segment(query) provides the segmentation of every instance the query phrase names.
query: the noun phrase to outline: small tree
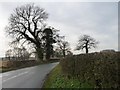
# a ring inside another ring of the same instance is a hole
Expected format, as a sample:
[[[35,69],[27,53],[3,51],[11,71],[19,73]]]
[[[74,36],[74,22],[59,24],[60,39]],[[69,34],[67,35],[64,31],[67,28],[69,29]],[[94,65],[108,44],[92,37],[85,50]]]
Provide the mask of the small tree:
[[[69,42],[65,41],[64,37],[65,38],[64,36],[59,36],[58,39],[57,43],[62,52],[64,58],[69,50],[70,52],[70,46]]]
[[[12,56],[12,50],[10,49],[5,52],[5,57],[10,60],[10,59]]]
[[[76,50],[81,50],[85,49],[87,54],[89,51],[89,49],[93,48],[97,48],[96,47],[98,43],[96,40],[88,35],[84,35],[80,37],[78,43],[77,48],[76,46]]]
[[[54,56],[58,58],[63,57],[63,55],[62,50],[58,47],[56,47],[54,51]]]
[[[22,47],[21,50],[21,56],[22,60],[29,60],[29,58],[31,54],[32,53],[29,53],[25,47]]]

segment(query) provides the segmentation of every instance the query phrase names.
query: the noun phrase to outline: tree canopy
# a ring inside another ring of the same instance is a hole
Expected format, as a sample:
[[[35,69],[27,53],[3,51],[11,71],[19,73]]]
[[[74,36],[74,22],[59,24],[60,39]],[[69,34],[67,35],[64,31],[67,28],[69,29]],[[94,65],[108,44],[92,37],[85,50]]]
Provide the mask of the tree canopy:
[[[43,55],[43,49],[42,51],[43,47],[42,42],[43,42],[41,38],[43,37],[43,31],[46,27],[45,21],[48,17],[48,13],[42,8],[38,6],[36,6],[33,4],[28,4],[26,5],[25,5],[18,7],[14,10],[14,13],[12,13],[9,19],[9,24],[6,28],[6,31],[9,35],[10,36],[14,38],[14,42],[20,42],[20,41],[24,43],[22,44],[26,43],[33,44],[36,51],[38,55],[37,55],[42,61]]]

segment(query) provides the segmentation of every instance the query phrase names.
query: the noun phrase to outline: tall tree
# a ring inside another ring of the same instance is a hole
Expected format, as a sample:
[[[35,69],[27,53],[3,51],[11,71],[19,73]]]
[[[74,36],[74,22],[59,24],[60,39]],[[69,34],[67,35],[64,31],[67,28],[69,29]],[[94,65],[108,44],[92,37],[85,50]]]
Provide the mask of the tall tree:
[[[42,32],[44,29],[46,25],[44,22],[48,17],[48,14],[44,9],[34,5],[35,4],[26,4],[28,5],[24,5],[20,7],[18,7],[16,8],[13,14],[12,13],[9,19],[9,24],[6,29],[6,32],[18,42],[22,41],[33,44],[36,47],[34,47],[37,53],[38,58],[42,60],[43,56],[43,50],[42,43],[42,39],[41,39],[43,34]]]
[[[52,29],[48,28],[46,28],[46,30],[45,28],[43,32],[44,34],[43,38],[45,41],[44,45],[45,47],[46,59],[49,60],[51,55],[53,55],[53,45],[51,44],[55,43],[56,43],[56,42],[53,36],[54,35]]]
[[[84,35],[80,37],[78,43],[77,48],[76,46],[76,50],[81,50],[85,49],[87,54],[89,51],[89,49],[93,48],[97,48],[96,47],[98,43],[96,40],[88,35]]]

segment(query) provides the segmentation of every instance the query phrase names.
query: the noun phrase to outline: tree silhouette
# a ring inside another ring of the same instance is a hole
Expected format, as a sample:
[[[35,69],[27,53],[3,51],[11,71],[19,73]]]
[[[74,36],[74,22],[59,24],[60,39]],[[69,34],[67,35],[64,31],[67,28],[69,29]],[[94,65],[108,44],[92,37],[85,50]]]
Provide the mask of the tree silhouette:
[[[12,13],[9,19],[9,25],[7,26],[6,31],[10,36],[14,38],[16,42],[18,42],[23,41],[24,43],[23,44],[27,42],[28,43],[29,43],[33,44],[35,49],[37,53],[38,58],[41,60],[42,60],[43,56],[43,52],[42,41],[41,37],[42,39],[43,34],[42,32],[46,26],[47,25],[43,22],[48,18],[48,13],[46,13],[46,11],[44,9],[34,5],[35,4],[26,4],[28,5],[24,5],[20,7],[18,7],[16,8],[13,14]]]
[[[54,35],[52,29],[48,28],[46,28],[46,30],[45,28],[43,32],[44,34],[44,35],[42,39],[46,40],[45,41],[44,45],[45,49],[44,47],[46,55],[46,59],[49,60],[51,55],[53,55],[53,45],[51,44],[56,43],[55,38],[54,40],[53,35]]]
[[[87,54],[89,51],[89,49],[93,48],[97,48],[96,47],[98,43],[96,40],[88,35],[84,35],[80,37],[78,43],[77,48],[76,46],[76,50],[81,50],[85,49]]]

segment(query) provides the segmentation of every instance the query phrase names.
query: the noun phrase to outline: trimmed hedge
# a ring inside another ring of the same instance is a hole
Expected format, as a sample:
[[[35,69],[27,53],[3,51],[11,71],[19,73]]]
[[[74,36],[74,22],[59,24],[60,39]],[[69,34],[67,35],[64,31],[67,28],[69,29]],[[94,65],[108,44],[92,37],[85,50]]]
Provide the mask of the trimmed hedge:
[[[120,52],[99,52],[101,53],[97,53],[83,54],[70,56],[63,59],[62,59],[60,63],[62,67],[62,70],[63,74],[69,78],[76,78],[83,82],[87,82],[94,86],[94,87],[101,88],[118,88],[119,86],[118,76],[120,76],[120,71],[118,67],[119,62],[120,63],[119,59],[120,61]]]

